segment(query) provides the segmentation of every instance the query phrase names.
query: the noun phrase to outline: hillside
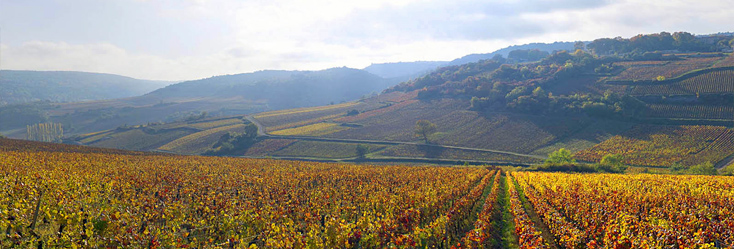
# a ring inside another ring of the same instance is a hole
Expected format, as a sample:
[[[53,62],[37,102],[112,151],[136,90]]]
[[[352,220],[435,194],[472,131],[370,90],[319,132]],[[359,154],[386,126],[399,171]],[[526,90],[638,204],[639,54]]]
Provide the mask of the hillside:
[[[261,71],[253,73],[219,76],[205,79],[174,84],[150,93],[142,97],[148,97],[166,99],[195,97],[200,98],[214,97],[223,98],[237,96],[266,103],[270,109],[279,109],[315,106],[354,100],[371,93],[381,91],[397,82],[385,79],[362,70],[346,68],[334,68],[320,71]]]
[[[141,80],[123,76],[109,74],[63,71],[27,71],[1,70],[0,75],[0,105],[17,104],[38,101],[63,102],[74,102],[132,97],[144,94],[172,83],[172,82]]]
[[[193,118],[189,120],[164,124],[154,123],[142,125],[119,127],[115,129],[85,134],[71,137],[66,142],[105,148],[112,148],[139,151],[159,151],[182,154],[201,154],[214,146],[224,134],[230,133],[234,134],[246,132],[245,128],[249,121],[243,120],[241,116],[224,116],[226,117],[200,118]]]
[[[476,54],[472,54],[461,57],[451,61],[446,64],[446,66],[460,65],[470,63],[474,63],[483,60],[493,59],[497,56],[501,56],[505,58],[509,56],[510,52],[517,50],[538,50],[547,52],[551,53],[564,50],[569,51],[573,51],[574,49],[575,42],[555,42],[553,43],[535,43],[520,45],[515,45],[500,49],[490,53]]]
[[[204,79],[173,84],[144,95],[135,97],[81,102],[61,103],[38,102],[34,103],[0,106],[0,132],[14,138],[25,138],[25,126],[42,122],[54,122],[63,124],[67,135],[76,135],[112,129],[126,125],[141,125],[153,122],[175,122],[188,117],[200,115],[205,112],[210,116],[222,116],[253,113],[270,110],[325,105],[358,99],[364,96],[378,92],[398,82],[392,80],[384,79],[362,70],[343,68],[334,68],[320,71],[265,71],[243,74],[218,76]]]
[[[462,64],[475,63],[484,60],[492,59],[500,56],[504,58],[511,58],[513,52],[524,51],[541,51],[548,54],[553,52],[565,50],[570,51],[574,50],[575,42],[555,42],[553,43],[536,43],[521,45],[515,45],[500,49],[490,53],[476,54],[471,54],[449,61],[425,61],[405,62],[383,63],[374,63],[362,70],[364,70],[384,78],[397,78],[405,81],[422,76],[440,67],[462,65]]]
[[[620,153],[628,164],[649,167],[665,167],[677,164],[689,166],[710,162],[714,164],[728,160],[734,153],[734,110],[732,80],[734,55],[719,52],[693,53],[683,49],[714,50],[717,44],[705,46],[695,42],[677,44],[673,52],[646,51],[638,40],[669,37],[685,37],[685,34],[668,34],[662,33],[622,40],[617,55],[594,55],[606,40],[601,39],[588,43],[589,51],[557,52],[537,62],[507,64],[492,60],[440,68],[424,76],[400,84],[369,100],[382,104],[348,115],[315,112],[281,115],[276,119],[269,115],[253,115],[269,134],[281,140],[266,143],[256,149],[258,155],[334,156],[326,153],[332,145],[310,144],[324,149],[295,154],[290,146],[304,146],[283,139],[308,137],[357,142],[361,141],[377,144],[369,154],[369,158],[408,157],[458,159],[468,160],[489,157],[476,154],[480,152],[506,153],[490,158],[498,161],[532,163],[538,160],[532,156],[542,156],[563,147],[575,152],[578,160],[597,162],[606,154]],[[427,120],[436,125],[436,132],[429,136],[430,146],[416,147],[424,139],[413,136],[414,126],[418,120]],[[451,151],[451,147],[463,147],[463,154]],[[469,154],[468,148],[478,149]],[[721,37],[727,41],[732,37]]]

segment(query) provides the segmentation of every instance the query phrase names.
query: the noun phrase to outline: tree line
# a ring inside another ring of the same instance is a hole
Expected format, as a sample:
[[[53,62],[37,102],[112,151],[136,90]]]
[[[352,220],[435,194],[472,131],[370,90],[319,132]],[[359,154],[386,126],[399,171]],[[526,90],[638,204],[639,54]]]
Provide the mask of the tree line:
[[[40,124],[28,125],[26,126],[27,136],[26,135],[27,140],[46,142],[62,142],[63,134],[63,128],[62,124],[58,123],[38,123]]]

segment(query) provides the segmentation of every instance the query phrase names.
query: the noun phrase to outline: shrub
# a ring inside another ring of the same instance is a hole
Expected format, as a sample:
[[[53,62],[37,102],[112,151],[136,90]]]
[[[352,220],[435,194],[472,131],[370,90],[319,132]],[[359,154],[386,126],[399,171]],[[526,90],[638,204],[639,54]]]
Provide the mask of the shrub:
[[[574,164],[576,161],[572,156],[571,152],[564,148],[562,148],[558,150],[549,154],[548,157],[545,162],[547,164]]]
[[[622,160],[624,160],[622,156],[618,154],[608,154],[603,157],[599,164],[594,165],[598,171],[613,173],[623,173],[627,168],[627,166],[623,164]]]
[[[734,176],[734,164],[731,164],[721,170],[721,175]]]
[[[706,162],[701,164],[693,166],[688,169],[688,173],[690,174],[699,175],[716,175],[717,171],[714,166],[711,162]]]

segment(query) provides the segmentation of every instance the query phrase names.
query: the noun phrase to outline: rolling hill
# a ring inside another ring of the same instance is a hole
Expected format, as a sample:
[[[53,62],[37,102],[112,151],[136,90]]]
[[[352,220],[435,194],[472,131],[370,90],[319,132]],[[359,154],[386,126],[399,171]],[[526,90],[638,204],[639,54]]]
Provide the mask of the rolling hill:
[[[25,126],[42,122],[53,122],[63,124],[67,135],[76,135],[112,129],[126,125],[141,125],[153,122],[174,122],[192,116],[198,116],[205,112],[209,116],[221,116],[254,113],[270,110],[325,105],[358,99],[363,96],[376,93],[398,82],[379,77],[362,70],[345,68],[334,68],[320,71],[264,71],[243,74],[218,76],[205,79],[176,83],[141,96],[104,100],[63,103],[40,102],[25,104],[8,105],[0,107],[0,131],[13,138],[25,138]]]
[[[329,104],[353,100],[370,93],[381,91],[397,82],[393,80],[388,80],[362,70],[346,68],[334,68],[318,71],[261,71],[253,73],[220,76],[204,79],[179,83],[155,91],[141,97],[146,98],[175,99],[180,98],[201,98],[214,97],[218,98],[238,96],[253,100],[261,100],[266,103],[270,109],[276,109],[295,108]]]
[[[0,105],[17,104],[38,101],[63,102],[74,102],[132,97],[144,94],[173,83],[173,82],[141,80],[128,77],[110,74],[64,71],[29,71],[1,70],[0,75]]]
[[[296,155],[290,147],[298,144],[284,139],[320,138],[322,142],[361,142],[381,145],[369,154],[369,158],[410,157],[474,160],[533,163],[541,156],[564,147],[574,152],[578,160],[598,162],[604,154],[619,153],[627,164],[650,167],[665,167],[675,164],[689,166],[710,162],[721,167],[731,162],[734,151],[734,122],[732,78],[734,55],[717,52],[687,52],[681,43],[675,52],[644,51],[635,41],[667,35],[662,33],[628,39],[618,55],[602,56],[593,54],[593,49],[599,49],[602,39],[589,43],[590,51],[558,52],[540,61],[510,65],[492,60],[440,68],[424,76],[400,84],[369,100],[383,105],[373,106],[354,115],[319,112],[253,116],[273,138],[283,142],[268,142],[255,146],[258,155]],[[437,126],[436,132],[429,137],[431,144],[420,147],[422,139],[412,135],[417,120],[428,120]],[[308,153],[297,154],[303,157],[324,155],[332,145],[312,143]],[[478,155],[481,151],[499,153],[492,156]],[[695,49],[715,50],[714,46],[706,48],[696,44]],[[324,148],[317,153],[313,146]],[[457,146],[463,151],[450,151]],[[345,153],[345,158],[355,154]]]
[[[404,78],[407,80],[413,77],[420,76],[444,65],[449,62],[441,61],[417,61],[415,62],[406,62],[384,63],[374,63],[362,70],[366,71],[384,78]]]
[[[587,50],[561,51],[550,54],[537,50],[513,50],[508,59],[500,58],[438,68],[420,77],[392,86],[378,95],[356,101],[325,105],[328,99],[313,100],[314,93],[302,87],[313,88],[320,82],[326,87],[356,78],[383,79],[363,71],[343,68],[312,72],[265,71],[250,74],[223,76],[172,85],[143,96],[123,101],[143,103],[161,108],[205,101],[219,100],[226,104],[229,98],[247,99],[262,109],[284,109],[243,116],[243,112],[228,118],[237,122],[224,126],[189,129],[190,121],[112,130],[84,135],[76,141],[88,145],[141,150],[162,150],[185,154],[200,154],[216,146],[216,140],[229,132],[241,132],[248,121],[258,126],[260,133],[253,146],[232,151],[238,156],[340,161],[382,161],[529,165],[542,162],[546,155],[561,148],[569,149],[579,161],[597,162],[606,154],[621,154],[625,163],[642,167],[666,167],[679,164],[686,167],[709,162],[721,167],[731,163],[734,153],[734,91],[731,79],[734,74],[734,55],[718,51],[720,42],[710,44],[700,41],[674,42],[687,34],[661,33],[614,40],[616,52],[610,52],[607,38],[586,43]],[[429,144],[413,134],[418,120],[426,120],[436,125],[436,132],[428,135]],[[73,117],[81,107],[71,108],[57,107],[56,113]],[[347,96],[339,88],[317,90],[326,96]],[[261,89],[299,89],[301,94],[292,95]],[[269,96],[291,96],[287,102],[270,102]],[[524,60],[516,51],[525,53],[539,58]],[[361,146],[367,146],[362,155],[356,152]],[[285,109],[299,105],[315,107]],[[668,48],[662,53],[656,48]],[[718,37],[723,41],[732,37]]]
[[[470,63],[474,63],[483,60],[493,59],[496,56],[501,56],[505,58],[509,56],[510,52],[517,50],[538,50],[547,52],[551,53],[564,50],[569,51],[573,51],[575,42],[556,42],[552,43],[535,43],[520,45],[515,45],[500,49],[490,53],[474,54],[467,55],[460,58],[458,58],[447,63],[446,66],[459,65]]]

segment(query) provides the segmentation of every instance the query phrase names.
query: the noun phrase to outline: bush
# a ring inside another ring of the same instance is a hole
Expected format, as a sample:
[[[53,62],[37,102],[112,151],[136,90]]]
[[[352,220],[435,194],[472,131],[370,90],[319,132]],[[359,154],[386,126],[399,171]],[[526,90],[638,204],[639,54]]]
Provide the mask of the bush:
[[[624,173],[627,168],[627,166],[623,164],[622,160],[624,160],[622,156],[618,154],[606,154],[599,163],[594,166],[598,171],[612,173]]]
[[[701,164],[693,166],[688,169],[688,173],[690,174],[697,175],[717,175],[717,171],[714,166],[711,162],[706,162]]]
[[[732,176],[734,176],[734,164],[731,164],[721,170],[721,175]]]
[[[548,159],[546,159],[545,164],[574,164],[576,161],[572,156],[571,152],[564,148],[562,148],[557,151],[553,152],[548,155]]]
[[[688,170],[688,167],[682,164],[678,163],[674,163],[671,167],[671,171],[679,174],[684,172]]]

